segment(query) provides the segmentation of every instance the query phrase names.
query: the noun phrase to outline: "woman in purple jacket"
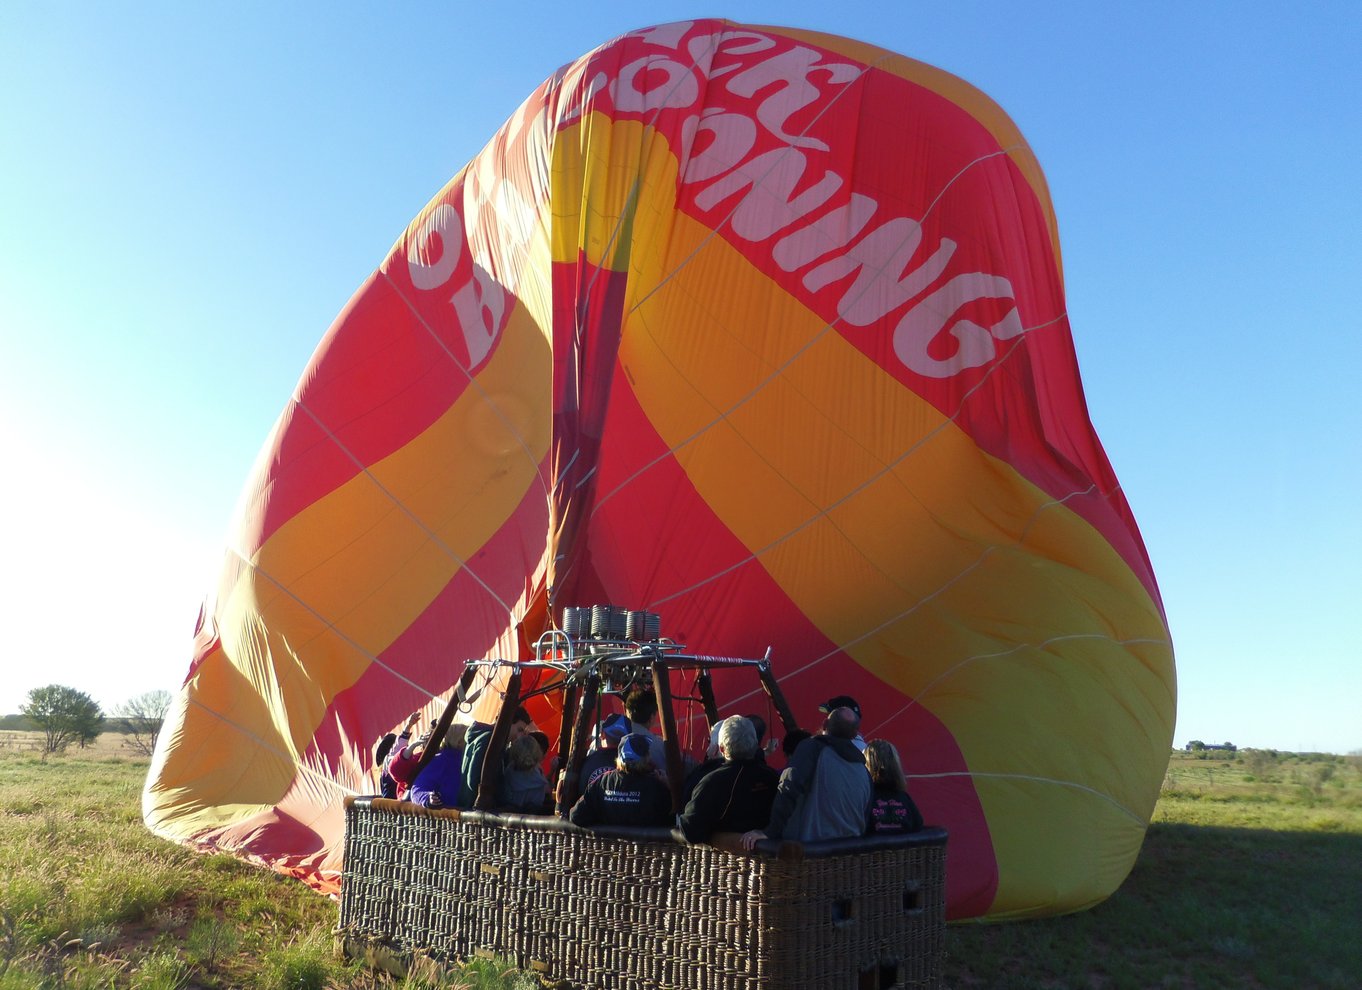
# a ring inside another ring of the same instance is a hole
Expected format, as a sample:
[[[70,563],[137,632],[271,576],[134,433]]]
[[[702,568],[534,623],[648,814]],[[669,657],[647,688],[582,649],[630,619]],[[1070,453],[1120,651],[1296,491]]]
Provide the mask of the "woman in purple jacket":
[[[421,806],[432,808],[452,808],[457,806],[462,777],[461,767],[467,726],[461,724],[450,726],[443,739],[440,750],[421,771],[412,783],[409,800]]]

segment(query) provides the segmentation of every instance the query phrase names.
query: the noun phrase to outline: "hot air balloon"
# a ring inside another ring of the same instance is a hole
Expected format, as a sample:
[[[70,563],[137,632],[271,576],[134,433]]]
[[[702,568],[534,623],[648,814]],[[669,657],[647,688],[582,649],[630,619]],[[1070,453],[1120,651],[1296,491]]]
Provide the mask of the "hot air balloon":
[[[794,715],[813,725],[820,701],[844,693],[861,701],[864,735],[895,741],[925,818],[949,829],[948,906],[952,918],[1006,918],[1080,910],[1111,895],[1132,867],[1151,816],[1171,745],[1175,700],[1172,647],[1155,578],[1130,509],[1088,418],[1066,312],[1056,219],[1039,165],[1015,126],[989,98],[949,73],[866,44],[805,31],[700,20],[651,27],[621,36],[553,73],[414,219],[324,336],[248,478],[217,587],[201,613],[190,670],[165,725],[143,794],[144,820],[159,835],[231,852],[334,890],[340,871],[343,798],[373,791],[371,743],[417,709],[439,714],[469,658],[524,658],[566,608],[609,602],[658,614],[676,639],[731,656],[770,656]],[[753,684],[715,681],[720,709],[737,712],[760,703]],[[471,712],[484,715],[498,702],[493,683]],[[545,704],[535,715],[548,728],[558,714]]]

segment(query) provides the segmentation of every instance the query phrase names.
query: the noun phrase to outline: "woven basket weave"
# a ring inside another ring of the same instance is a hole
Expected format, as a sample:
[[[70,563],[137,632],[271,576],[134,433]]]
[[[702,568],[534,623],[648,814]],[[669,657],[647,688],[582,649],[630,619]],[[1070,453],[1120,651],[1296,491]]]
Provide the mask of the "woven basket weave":
[[[551,977],[602,990],[851,990],[940,987],[944,947],[945,831],[931,828],[916,834],[807,844],[764,842],[755,855],[681,842],[669,830],[580,829],[558,819],[425,809],[380,797],[348,800],[339,936],[350,951],[381,945],[402,955],[454,960],[480,955],[500,955]]]

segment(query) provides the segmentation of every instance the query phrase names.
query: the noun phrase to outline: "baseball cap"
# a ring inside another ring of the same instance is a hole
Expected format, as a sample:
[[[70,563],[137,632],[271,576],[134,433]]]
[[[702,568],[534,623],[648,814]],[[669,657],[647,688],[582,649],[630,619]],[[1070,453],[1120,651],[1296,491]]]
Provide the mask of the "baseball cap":
[[[626,736],[620,741],[617,759],[627,765],[634,765],[650,758],[651,750],[648,737],[637,734],[631,734]]]
[[[819,705],[819,711],[824,714],[829,714],[838,708],[847,708],[853,711],[858,719],[861,718],[861,709],[856,700],[850,696],[843,695],[832,698]]]
[[[600,724],[600,734],[609,740],[616,741],[630,734],[632,730],[632,724],[626,715],[615,713],[606,717]]]

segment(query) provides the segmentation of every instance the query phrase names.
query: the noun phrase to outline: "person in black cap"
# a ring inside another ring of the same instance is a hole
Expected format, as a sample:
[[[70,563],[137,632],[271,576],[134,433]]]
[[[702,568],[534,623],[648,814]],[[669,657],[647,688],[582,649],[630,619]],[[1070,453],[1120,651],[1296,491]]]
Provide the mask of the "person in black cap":
[[[826,717],[839,708],[845,708],[851,710],[855,715],[858,725],[858,729],[852,742],[860,751],[864,752],[867,744],[859,729],[859,723],[862,717],[861,708],[854,698],[848,695],[840,695],[827,700],[819,706],[819,711]]]
[[[379,789],[382,797],[391,799],[396,798],[397,783],[388,772],[386,767],[387,757],[397,740],[397,734],[390,732],[381,737],[376,747],[374,755],[374,765],[379,774]]]
[[[853,709],[843,706],[833,710],[825,721],[822,733],[805,740],[796,749],[789,767],[780,778],[767,826],[742,834],[742,845],[749,850],[764,839],[791,839],[804,842],[861,836],[865,832],[867,807],[872,795],[872,784],[863,755],[851,742],[860,725]]]
[[[431,728],[427,730],[419,736],[415,742],[411,742],[411,735],[420,718],[420,711],[412,713],[403,729],[397,736],[384,764],[384,775],[394,780],[394,797],[405,800],[409,798],[410,786],[416,775],[426,745],[431,735]]]
[[[635,827],[669,827],[674,821],[670,788],[654,773],[648,738],[640,734],[631,734],[621,741],[618,747],[616,768],[597,779],[573,806],[569,814],[570,823],[581,826],[604,825]]]

